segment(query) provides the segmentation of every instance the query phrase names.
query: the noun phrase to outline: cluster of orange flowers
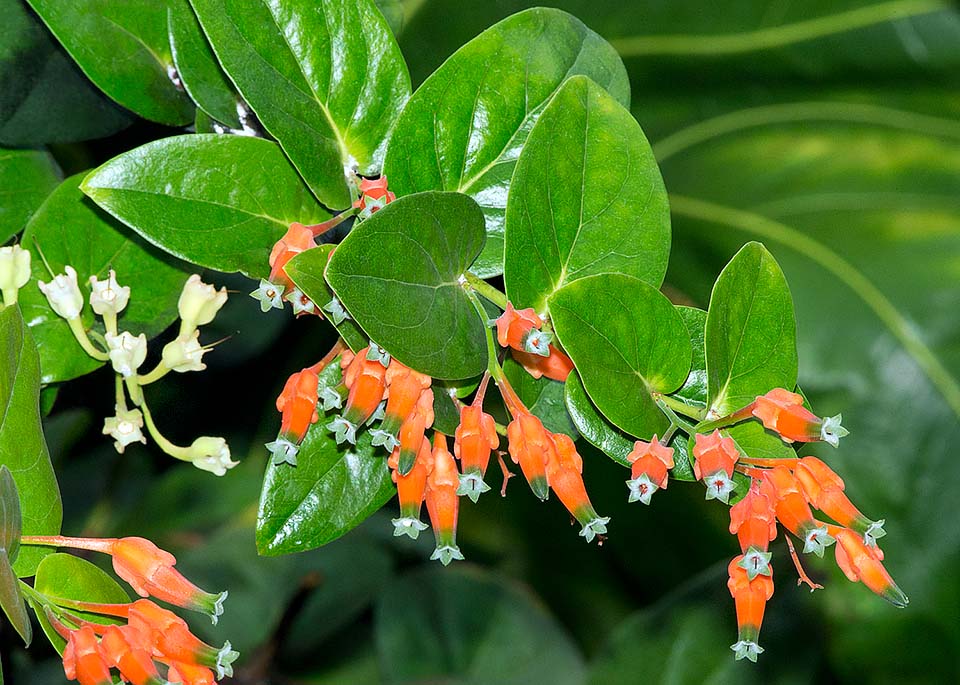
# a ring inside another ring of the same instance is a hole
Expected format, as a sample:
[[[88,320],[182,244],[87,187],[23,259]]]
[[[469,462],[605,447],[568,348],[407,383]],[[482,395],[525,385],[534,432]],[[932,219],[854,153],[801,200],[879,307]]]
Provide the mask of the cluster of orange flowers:
[[[217,679],[234,675],[232,665],[239,655],[228,642],[218,649],[203,642],[192,634],[186,622],[176,614],[145,598],[126,604],[105,604],[47,598],[44,610],[51,625],[66,642],[63,654],[63,664],[66,677],[83,685],[110,685],[114,682],[110,671],[115,669],[123,680],[138,685],[165,685],[170,682],[188,685],[215,685]],[[114,571],[143,597],[153,597],[173,605],[209,614],[215,623],[227,593],[215,594],[205,592],[191,583],[174,568],[177,559],[144,538],[96,539],[55,536],[23,536],[22,544],[75,548],[111,554]],[[126,622],[101,623],[88,621],[74,614],[71,610],[97,614]]]

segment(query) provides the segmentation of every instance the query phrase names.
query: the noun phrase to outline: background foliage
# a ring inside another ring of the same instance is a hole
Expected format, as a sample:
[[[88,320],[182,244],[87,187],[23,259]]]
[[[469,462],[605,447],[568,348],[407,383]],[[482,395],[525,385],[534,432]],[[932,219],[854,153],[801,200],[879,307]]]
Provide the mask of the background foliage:
[[[155,407],[176,442],[211,429],[225,432],[243,463],[219,481],[136,448],[120,456],[99,435],[99,418],[111,412],[108,377],[95,374],[63,387],[44,428],[63,494],[65,532],[74,535],[146,535],[177,551],[181,567],[203,584],[232,590],[220,630],[244,655],[237,682],[315,683],[464,682],[632,683],[641,672],[653,682],[957,682],[960,678],[960,528],[955,521],[960,464],[953,453],[960,426],[960,11],[940,0],[809,2],[626,2],[571,0],[556,3],[613,43],[628,67],[633,110],[659,162],[672,213],[673,241],[665,289],[673,300],[705,308],[716,274],[745,241],[762,240],[783,267],[797,308],[801,385],[824,416],[842,412],[851,434],[830,458],[867,515],[887,517],[887,566],[912,600],[901,613],[843,580],[830,563],[811,564],[828,587],[817,596],[780,582],[764,628],[766,652],[758,668],[732,661],[733,610],[722,581],[734,546],[723,509],[703,502],[700,488],[672,485],[650,509],[627,508],[621,468],[598,453],[584,452],[585,477],[594,501],[614,520],[603,548],[588,547],[568,528],[556,502],[543,506],[526,496],[488,497],[462,515],[460,542],[471,563],[445,570],[423,565],[430,551],[394,543],[385,511],[327,547],[288,557],[257,557],[253,530],[268,441],[277,427],[273,402],[287,374],[316,360],[332,341],[327,324],[261,313],[247,297],[233,297],[215,325],[232,339],[207,358],[211,368],[203,378],[181,377],[158,386]],[[0,30],[0,144],[8,147],[49,143],[48,153],[3,152],[5,173],[51,191],[62,176],[89,169],[141,143],[183,132],[136,119],[136,115],[179,126],[191,118],[177,92],[115,92],[94,73],[82,74],[23,2],[3,0],[7,23]],[[385,1],[379,3],[397,35],[415,88],[458,47],[527,2]],[[12,631],[3,630],[3,658],[10,683],[63,683],[62,671],[43,648],[22,652]],[[287,221],[314,210],[309,197],[272,172],[265,174],[291,215],[250,221],[246,229],[279,235]],[[223,113],[222,81],[173,49],[190,93],[213,114]],[[40,206],[45,194],[20,193],[16,217],[0,216],[0,234],[10,235]],[[211,249],[209,268],[248,271],[263,258]],[[161,258],[174,282],[179,265],[145,245],[125,255],[131,270]],[[195,209],[157,205],[173,240]],[[33,328],[42,360],[63,338],[55,323]],[[106,237],[118,225],[92,206],[81,230]],[[172,4],[169,18],[184,46],[197,36]],[[276,147],[252,140],[249,158],[269,167]],[[172,302],[157,298],[143,320],[172,317]],[[40,211],[54,212],[82,198],[58,192]],[[145,50],[137,69],[155,69],[155,50]],[[237,217],[217,214],[199,219],[229,225]],[[86,81],[87,77],[131,111],[116,106]],[[110,45],[102,26],[81,25]],[[239,276],[226,284],[245,292],[249,282]],[[98,39],[65,49],[102,49]],[[89,370],[62,368],[54,381]],[[143,33],[141,46],[165,39]],[[216,15],[218,2],[197,3]]]

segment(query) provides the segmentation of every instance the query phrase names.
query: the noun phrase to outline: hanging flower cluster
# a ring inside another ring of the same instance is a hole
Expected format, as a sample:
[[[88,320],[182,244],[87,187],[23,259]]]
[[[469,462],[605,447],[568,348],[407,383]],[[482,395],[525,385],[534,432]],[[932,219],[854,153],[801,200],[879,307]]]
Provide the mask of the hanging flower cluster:
[[[188,685],[214,685],[218,679],[233,676],[233,663],[239,655],[227,641],[220,649],[207,644],[192,634],[184,618],[146,598],[152,597],[172,605],[208,614],[215,624],[222,612],[227,593],[210,594],[195,586],[175,569],[176,558],[144,538],[97,539],[56,536],[23,536],[21,544],[73,548],[111,555],[114,571],[144,599],[122,604],[107,604],[48,597],[27,585],[28,596],[33,604],[42,608],[49,623],[66,642],[63,652],[63,666],[66,677],[83,685],[105,685],[113,683],[112,671],[116,671],[123,680],[138,685],[165,685],[170,682]],[[77,615],[77,611],[115,619],[108,624],[89,621]]]

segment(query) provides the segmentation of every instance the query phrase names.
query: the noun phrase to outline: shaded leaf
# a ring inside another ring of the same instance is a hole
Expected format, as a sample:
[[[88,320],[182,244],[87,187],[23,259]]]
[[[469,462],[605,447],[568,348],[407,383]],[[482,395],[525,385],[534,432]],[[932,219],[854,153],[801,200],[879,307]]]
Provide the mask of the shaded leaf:
[[[347,310],[370,337],[405,364],[425,374],[442,379],[461,379],[478,375],[486,368],[487,354],[484,323],[461,286],[461,277],[480,252],[484,238],[482,213],[469,197],[455,193],[428,192],[397,199],[354,228],[335,252],[328,265],[318,263],[309,250],[290,261],[291,273],[302,273],[308,269],[317,277],[326,266],[326,278]]]
[[[545,107],[521,152],[510,186],[505,223],[504,281],[509,299],[518,307],[532,307],[542,314],[552,293],[577,279],[601,273],[616,273],[632,276],[658,287],[664,278],[670,249],[670,219],[666,192],[651,149],[634,117],[602,88],[585,77],[575,76],[566,81]]]
[[[2,200],[0,207],[0,244],[4,243],[11,237],[22,230],[33,213],[60,182],[62,175],[58,166],[49,153],[36,150],[14,150],[0,148],[0,196]]]
[[[586,75],[608,90],[616,101],[629,105],[629,84],[621,62],[611,47],[574,17],[558,10],[537,8],[514,15],[488,29],[461,48],[420,86],[405,108],[394,131],[384,168],[392,188],[399,196],[430,189],[463,192],[476,199],[485,213],[488,241],[472,271],[484,277],[502,273],[504,214],[511,177],[521,148],[545,103],[566,78],[579,74]]]
[[[199,266],[228,272],[239,271],[257,279],[269,273],[268,258],[271,248],[292,222],[319,223],[330,216],[318,205],[275,143],[257,138],[228,135],[189,135],[160,139],[120,155],[90,173],[84,180],[81,189],[105,210],[128,225],[151,242],[174,255]]]
[[[6,551],[8,562],[12,563],[16,561],[20,546],[20,539],[22,532],[22,519],[19,496],[14,479],[7,465],[0,465],[0,548]]]
[[[566,408],[576,429],[585,439],[615,461],[624,466],[630,467],[628,456],[633,447],[633,440],[599,413],[588,396],[577,373],[572,371],[564,385]]]
[[[707,379],[705,341],[705,329],[707,317],[707,312],[698,308],[682,306],[677,306],[677,310],[684,321],[690,337],[693,354],[690,371],[683,385],[671,395],[699,408],[705,408],[707,404]]]
[[[32,640],[32,626],[24,598],[20,590],[18,577],[14,571],[6,550],[0,548],[0,606],[11,624],[24,641],[28,648]]]

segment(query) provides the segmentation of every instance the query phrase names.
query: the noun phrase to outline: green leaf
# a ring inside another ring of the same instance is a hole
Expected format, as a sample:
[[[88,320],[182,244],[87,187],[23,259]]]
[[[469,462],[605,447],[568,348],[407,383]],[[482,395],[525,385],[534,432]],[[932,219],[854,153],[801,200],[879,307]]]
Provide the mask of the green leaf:
[[[634,441],[600,414],[588,396],[577,372],[572,372],[564,383],[566,408],[573,423],[579,433],[589,442],[619,464],[629,467],[631,463],[627,457],[633,448]]]
[[[670,395],[683,400],[694,407],[703,408],[707,407],[707,380],[705,338],[705,331],[707,316],[706,311],[694,307],[676,306],[677,310],[686,325],[690,338],[693,353],[691,367],[686,380],[681,388]]]
[[[66,553],[56,553],[48,556],[41,562],[37,569],[34,587],[38,592],[51,597],[97,603],[130,603],[130,597],[112,577],[89,561]],[[42,607],[31,602],[43,631],[56,650],[62,654],[66,642],[53,628],[46,619]],[[71,611],[87,621],[103,624],[117,624],[119,620],[93,613],[78,611]]]
[[[361,174],[376,175],[381,168],[390,131],[410,93],[409,75],[393,34],[372,0],[298,0],[231,2],[224,0],[190,0],[220,62],[267,131],[276,138],[323,204],[338,210],[349,206],[352,199],[343,167],[357,165]]]
[[[120,314],[119,327],[135,334],[144,333],[151,338],[161,333],[177,316],[177,301],[186,276],[182,268],[96,207],[77,187],[84,174],[78,174],[67,179],[53,192],[31,219],[23,235],[23,245],[32,251],[32,281],[20,293],[20,305],[36,341],[44,383],[64,381],[87,373],[102,365],[82,350],[64,320],[54,313],[37,285],[36,280],[51,281],[40,252],[55,273],[62,273],[65,265],[71,265],[77,272],[82,292],[88,292],[88,280],[91,275],[106,279],[110,268],[115,269],[119,283],[132,288],[128,307]],[[102,333],[102,325],[89,307],[85,306],[81,319],[88,330],[96,326]]]
[[[17,306],[8,306],[0,311],[0,402],[5,409],[0,419],[0,463],[8,468],[14,479],[19,493],[23,533],[34,535],[59,534],[62,517],[60,493],[42,432],[39,409],[40,367],[35,345]],[[33,575],[37,565],[48,552],[42,548],[21,549],[13,569],[21,576]]]
[[[738,252],[719,276],[712,292],[706,326],[705,341],[710,411],[713,417],[723,416],[748,404],[758,396],[778,387],[791,389],[796,385],[798,363],[796,343],[796,324],[790,291],[780,267],[764,246],[758,243],[749,243]]]
[[[484,238],[482,213],[470,198],[456,193],[426,192],[398,199],[357,226],[336,250],[326,269],[326,278],[345,307],[371,338],[405,364],[425,374],[442,379],[460,379],[478,375],[487,367],[485,325],[460,284],[462,276],[481,250]],[[311,270],[318,275],[322,267],[316,263]]]
[[[238,115],[239,97],[213,53],[188,0],[169,0],[168,29],[172,56],[180,79],[186,91],[199,108],[218,121],[234,129],[243,127]]]
[[[264,477],[257,520],[256,543],[259,554],[273,556],[307,550],[327,544],[354,528],[389,500],[396,493],[382,451],[371,446],[369,431],[361,431],[355,446],[346,444],[338,446],[326,426],[335,414],[332,410],[310,427],[297,455],[297,466],[270,464]],[[331,363],[321,372],[319,391],[336,386],[342,380],[339,363]]]
[[[508,381],[524,404],[534,415],[538,416],[549,431],[567,434],[575,440],[580,436],[564,402],[564,383],[544,377],[535,379],[518,363],[511,357],[507,357],[502,366]]]
[[[460,421],[460,408],[453,400],[448,389],[439,383],[435,383],[432,388],[434,399],[433,407],[434,417],[432,429],[450,437],[454,436]]]
[[[690,370],[691,348],[688,331],[676,308],[655,288],[631,276],[606,274],[583,278],[559,289],[549,301],[556,332],[563,346],[574,362],[588,394],[596,406],[611,422],[631,435],[647,440],[665,430],[669,423],[655,403],[651,393],[668,393],[680,388]]]
[[[167,2],[152,0],[127,0],[121,3],[106,3],[101,0],[74,0],[67,2],[56,0],[28,0],[29,4],[43,20],[92,82],[118,103],[147,119],[172,126],[185,125],[193,119],[193,107],[189,99],[171,80],[170,73],[174,66],[167,34]]]
[[[285,268],[287,274],[298,288],[312,300],[321,309],[329,304],[335,296],[324,277],[324,271],[335,246],[330,244],[323,244],[294,257]],[[341,337],[353,352],[358,352],[369,344],[368,337],[352,318],[345,319],[337,324],[329,313],[324,310],[323,315],[334,326]]]
[[[540,601],[523,588],[471,567],[458,566],[450,569],[422,568],[395,580],[385,588],[375,614],[375,639],[382,669],[390,676],[390,682],[417,683],[435,682],[516,685],[531,683],[550,683],[554,685],[580,685],[584,676],[583,660],[574,643],[555,619],[544,611]]]
[[[32,640],[32,626],[23,595],[20,589],[18,577],[14,571],[5,549],[0,549],[0,606],[7,618],[28,647]]]
[[[613,98],[625,106],[629,105],[629,83],[620,59],[606,42],[574,17],[556,9],[537,8],[518,13],[489,28],[461,48],[424,82],[408,103],[395,127],[384,167],[392,190],[400,195],[429,190],[446,190],[466,193],[478,201],[485,215],[488,238],[484,251],[471,270],[484,278],[503,271],[504,212],[510,181],[518,155],[545,103],[568,77],[583,74],[608,90]]]
[[[633,276],[658,288],[665,275],[670,248],[670,220],[666,190],[649,145],[634,117],[602,88],[583,76],[571,77],[547,104],[523,147],[510,185],[505,224],[504,280],[509,298],[517,307],[530,307],[545,313],[549,297],[558,289],[580,278],[603,273],[616,273]]]
[[[174,255],[199,266],[227,272],[239,271],[253,277],[263,277],[269,272],[268,258],[271,248],[293,221],[314,224],[330,216],[318,205],[275,143],[256,138],[227,135],[186,135],[157,140],[116,157],[86,176],[81,187],[94,201],[151,242]]]
[[[0,145],[27,147],[57,142],[65,143],[108,135],[128,125],[132,119],[131,115],[116,105],[91,84],[38,18],[21,2],[13,0],[3,4],[4,21],[0,25]]]
[[[6,464],[0,466],[0,548],[6,551],[9,563],[16,562],[20,546],[20,540],[22,532],[22,518],[19,495],[12,475]]]
[[[5,243],[8,239],[22,230],[30,217],[43,201],[58,184],[62,177],[59,167],[49,153],[35,150],[13,150],[0,148],[0,186],[3,200],[0,206],[0,244]]]

